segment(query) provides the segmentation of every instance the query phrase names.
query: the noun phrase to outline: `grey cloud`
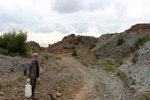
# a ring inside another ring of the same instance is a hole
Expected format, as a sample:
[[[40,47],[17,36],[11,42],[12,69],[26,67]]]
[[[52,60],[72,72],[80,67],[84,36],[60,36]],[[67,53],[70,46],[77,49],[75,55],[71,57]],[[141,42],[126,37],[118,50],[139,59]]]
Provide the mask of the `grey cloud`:
[[[81,2],[82,0],[81,1],[75,0],[54,0],[53,4],[52,5],[52,9],[60,13],[69,13],[79,11],[81,8],[82,10],[82,3]]]
[[[52,5],[52,9],[60,13],[70,13],[80,11],[88,11],[99,10],[103,10],[109,7],[111,4],[112,3],[111,0],[104,0],[106,1],[102,0],[79,0],[81,1],[77,0],[54,0],[52,4],[50,5]]]
[[[77,33],[83,33],[88,32],[88,24],[83,22],[79,23],[79,22],[71,25],[75,28]]]

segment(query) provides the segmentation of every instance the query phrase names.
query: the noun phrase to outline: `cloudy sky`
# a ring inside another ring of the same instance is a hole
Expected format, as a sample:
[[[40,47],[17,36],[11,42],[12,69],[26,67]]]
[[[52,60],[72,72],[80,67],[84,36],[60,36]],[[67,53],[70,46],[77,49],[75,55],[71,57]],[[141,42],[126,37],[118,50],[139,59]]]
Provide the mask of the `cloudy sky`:
[[[77,35],[88,35],[98,37],[102,35],[103,34],[109,33],[122,32],[127,29],[131,27],[133,25],[139,23],[149,23],[150,21],[150,0],[0,0],[0,34],[3,34],[5,32],[12,31],[14,28],[16,31],[20,30],[27,31],[28,33],[28,41],[32,40],[37,42],[42,46],[47,46],[52,43],[56,42],[60,40],[65,36],[69,34],[74,33]]]

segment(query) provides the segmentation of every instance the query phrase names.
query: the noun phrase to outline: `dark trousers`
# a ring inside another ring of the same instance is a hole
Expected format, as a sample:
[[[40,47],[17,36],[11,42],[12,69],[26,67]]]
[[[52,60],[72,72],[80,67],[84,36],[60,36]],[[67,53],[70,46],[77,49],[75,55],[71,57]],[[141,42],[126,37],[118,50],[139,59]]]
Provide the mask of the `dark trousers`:
[[[30,83],[32,87],[32,95],[34,95],[34,92],[36,84],[36,78],[30,78],[31,82],[30,80]]]

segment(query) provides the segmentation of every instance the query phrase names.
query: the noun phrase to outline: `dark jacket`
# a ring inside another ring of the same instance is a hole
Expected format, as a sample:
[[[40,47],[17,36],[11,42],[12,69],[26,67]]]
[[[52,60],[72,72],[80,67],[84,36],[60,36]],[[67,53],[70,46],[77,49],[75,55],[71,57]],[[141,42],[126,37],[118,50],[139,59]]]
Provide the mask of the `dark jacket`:
[[[34,78],[39,77],[39,68],[38,61],[32,60],[33,61],[33,65],[32,66],[31,61],[27,63],[27,78]]]

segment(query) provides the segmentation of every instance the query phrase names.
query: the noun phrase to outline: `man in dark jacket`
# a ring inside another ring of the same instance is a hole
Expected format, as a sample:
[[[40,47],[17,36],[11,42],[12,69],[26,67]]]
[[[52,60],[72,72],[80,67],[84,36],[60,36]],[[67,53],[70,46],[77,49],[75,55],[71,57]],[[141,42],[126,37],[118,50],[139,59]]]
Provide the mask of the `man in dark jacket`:
[[[38,82],[40,78],[39,77],[39,67],[37,59],[38,59],[38,53],[33,53],[33,60],[32,58],[33,63],[31,63],[31,60],[28,64],[27,62],[27,81],[29,84],[29,81],[32,87],[32,98],[34,96],[34,92],[36,84],[36,78],[38,78]]]

